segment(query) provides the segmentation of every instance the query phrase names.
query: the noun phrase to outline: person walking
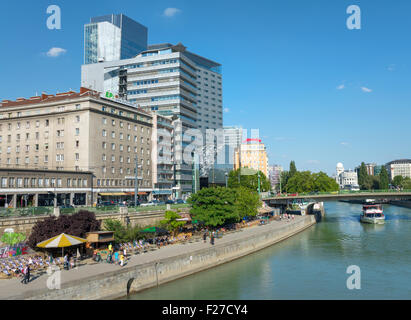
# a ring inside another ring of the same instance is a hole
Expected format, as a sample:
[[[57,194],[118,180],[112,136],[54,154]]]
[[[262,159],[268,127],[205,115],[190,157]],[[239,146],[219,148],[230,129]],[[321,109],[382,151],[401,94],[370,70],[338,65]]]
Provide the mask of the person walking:
[[[116,264],[118,263],[119,254],[117,250],[114,254],[115,265]]]
[[[68,254],[67,252],[64,256],[64,269],[68,270],[69,269],[68,258]]]
[[[26,279],[26,277],[27,267],[25,266],[22,270],[21,278],[22,277],[21,283],[26,284],[27,277]]]
[[[30,283],[30,265],[27,265],[26,270],[26,285],[29,281]]]
[[[214,233],[212,233],[210,237],[210,241],[211,245],[214,245]]]
[[[207,236],[207,232],[205,231],[203,235],[204,244],[205,242],[206,244]]]
[[[124,263],[124,256],[122,253],[120,256],[120,266],[123,267]]]

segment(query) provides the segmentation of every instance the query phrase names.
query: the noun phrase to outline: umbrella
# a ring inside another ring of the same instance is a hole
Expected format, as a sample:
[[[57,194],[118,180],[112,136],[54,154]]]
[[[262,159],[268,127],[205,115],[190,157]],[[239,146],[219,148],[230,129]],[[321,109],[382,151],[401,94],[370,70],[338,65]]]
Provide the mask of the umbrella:
[[[62,248],[62,253],[64,249],[64,247],[68,247],[81,244],[87,242],[87,240],[82,238],[63,233],[61,234],[41,242],[37,244],[37,247],[44,248]]]
[[[146,229],[145,229],[140,232],[145,233],[154,233],[159,235],[163,235],[168,234],[168,231],[164,229],[157,227],[151,227]]]

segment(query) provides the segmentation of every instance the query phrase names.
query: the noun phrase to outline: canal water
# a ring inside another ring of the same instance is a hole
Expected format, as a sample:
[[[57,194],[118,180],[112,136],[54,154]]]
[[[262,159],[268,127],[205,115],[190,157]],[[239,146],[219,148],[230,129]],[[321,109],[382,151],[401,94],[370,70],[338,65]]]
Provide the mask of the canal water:
[[[387,218],[385,225],[368,225],[358,222],[362,205],[337,202],[325,202],[326,216],[322,222],[283,242],[235,261],[132,295],[128,299],[142,300],[147,299],[153,300],[160,299],[169,300],[192,299],[309,299],[411,299],[411,209],[384,205],[384,212]],[[347,285],[348,274],[346,268],[352,265],[359,266],[361,273],[361,289],[348,290]]]

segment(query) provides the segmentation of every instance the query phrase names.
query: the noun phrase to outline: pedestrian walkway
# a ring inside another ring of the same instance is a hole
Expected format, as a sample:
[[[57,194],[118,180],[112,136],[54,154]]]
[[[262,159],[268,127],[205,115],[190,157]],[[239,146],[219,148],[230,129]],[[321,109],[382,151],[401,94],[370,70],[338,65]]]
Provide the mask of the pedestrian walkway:
[[[127,262],[123,268],[132,267],[149,263],[155,262],[162,259],[180,255],[210,247],[209,238],[205,244],[202,239],[192,243],[187,242],[180,244],[168,245],[157,250],[141,254],[133,255],[129,257]],[[24,293],[34,292],[38,290],[47,288],[47,284],[48,274],[46,273],[35,278],[25,285],[20,283],[20,279],[0,280],[0,299],[4,299]],[[61,277],[61,284],[72,282],[70,281],[85,279],[89,277],[108,272],[113,272],[123,269],[119,265],[111,264],[102,262],[100,263],[90,264],[82,266],[69,270],[62,270]],[[215,246],[221,245],[244,238],[259,234],[265,231],[269,231],[282,228],[286,224],[293,223],[285,221],[273,221],[266,225],[244,228],[225,235],[221,238],[215,240]],[[299,216],[295,216],[295,222],[304,217]]]

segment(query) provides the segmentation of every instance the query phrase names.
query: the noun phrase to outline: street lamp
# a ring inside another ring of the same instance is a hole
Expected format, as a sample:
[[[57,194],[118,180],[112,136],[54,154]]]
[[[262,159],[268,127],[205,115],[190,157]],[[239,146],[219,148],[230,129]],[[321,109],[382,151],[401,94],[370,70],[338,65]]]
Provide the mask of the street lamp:
[[[225,176],[226,188],[228,188],[228,174],[226,171]]]

